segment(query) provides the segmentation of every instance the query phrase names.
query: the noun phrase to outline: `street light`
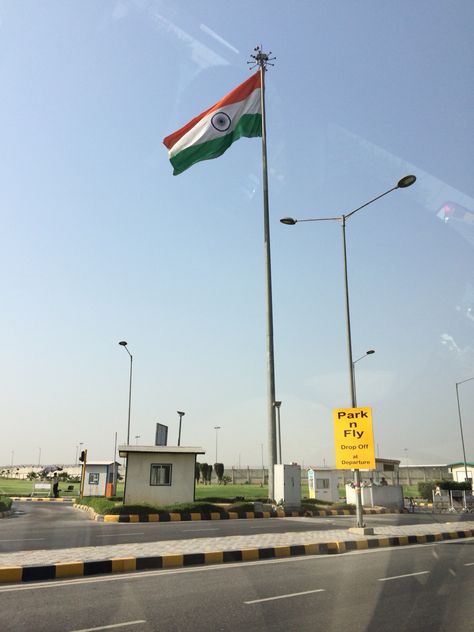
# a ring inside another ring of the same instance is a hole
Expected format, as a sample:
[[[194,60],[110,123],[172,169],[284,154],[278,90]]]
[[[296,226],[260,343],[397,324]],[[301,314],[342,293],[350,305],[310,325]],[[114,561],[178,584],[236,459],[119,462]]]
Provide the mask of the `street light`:
[[[126,341],[120,341],[119,344],[124,347],[130,357],[130,364],[129,387],[129,394],[128,413],[127,436],[127,446],[130,442],[130,426],[131,404],[132,382],[133,357],[128,349]]]
[[[340,221],[342,229],[342,238],[344,270],[345,303],[346,319],[347,346],[349,373],[349,380],[352,408],[356,408],[356,396],[354,386],[354,365],[352,353],[352,346],[349,299],[348,280],[347,252],[346,243],[346,223],[349,218],[357,212],[395,190],[411,186],[416,180],[416,176],[412,175],[407,175],[399,180],[395,186],[386,191],[346,214],[331,217],[304,219],[295,219],[290,217],[282,218],[280,221],[284,224],[289,225],[293,225],[300,222],[329,221]],[[356,507],[357,527],[364,528],[363,515],[363,509],[361,499],[361,486],[360,470],[354,469],[354,484],[356,495]]]
[[[466,382],[470,381],[474,379],[474,376],[465,380],[456,383],[456,393],[458,410],[460,429],[461,438],[463,454],[463,458],[465,473],[465,481],[467,482],[469,479],[467,467],[467,464],[465,448],[463,432],[461,412],[458,386]]]
[[[355,364],[367,356],[375,353],[375,350],[371,349],[371,350],[366,351],[366,353],[353,362],[353,374],[354,384],[353,386],[355,396],[357,400],[356,394],[356,390],[355,371]]]
[[[278,449],[279,459],[277,463],[282,464],[281,438],[280,413],[281,401],[275,401],[274,404],[275,407],[277,412],[277,420],[278,442]]]
[[[180,446],[181,436],[181,432],[182,418],[185,414],[185,412],[180,411],[176,411],[179,416],[179,427],[178,442],[178,446]]]
[[[218,461],[218,431],[222,428],[219,426],[215,426],[214,428],[216,432],[215,449],[215,463],[219,462]]]

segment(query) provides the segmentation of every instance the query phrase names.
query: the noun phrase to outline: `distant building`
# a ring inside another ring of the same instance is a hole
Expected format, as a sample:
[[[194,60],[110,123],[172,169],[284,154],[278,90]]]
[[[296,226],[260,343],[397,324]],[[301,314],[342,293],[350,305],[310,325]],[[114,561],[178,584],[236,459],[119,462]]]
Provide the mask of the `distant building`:
[[[474,480],[473,476],[474,470],[474,462],[466,462],[466,468],[464,463],[465,462],[458,462],[450,464],[447,466],[452,474],[453,480],[457,482],[464,482],[466,478],[466,470],[467,468],[467,477],[470,482]]]
[[[112,497],[116,495],[116,488],[118,473],[119,463],[112,461],[88,461],[85,466],[83,496],[103,496]]]
[[[198,454],[206,454],[202,448],[196,447],[121,445],[119,449],[119,455],[127,459],[124,493],[124,504],[144,504],[163,505],[188,502],[193,502],[195,498],[195,470],[196,458]]]

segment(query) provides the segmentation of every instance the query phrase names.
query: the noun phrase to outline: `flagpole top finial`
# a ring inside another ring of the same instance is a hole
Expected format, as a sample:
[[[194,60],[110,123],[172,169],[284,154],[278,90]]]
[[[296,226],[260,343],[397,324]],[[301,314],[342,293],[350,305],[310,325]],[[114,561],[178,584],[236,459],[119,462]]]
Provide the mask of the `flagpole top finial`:
[[[262,45],[258,45],[254,48],[254,52],[250,56],[252,60],[247,62],[251,66],[250,70],[252,70],[258,66],[264,70],[266,70],[268,65],[273,66],[275,65],[271,62],[277,58],[275,57],[271,57],[272,53],[271,51],[268,53],[263,52]]]

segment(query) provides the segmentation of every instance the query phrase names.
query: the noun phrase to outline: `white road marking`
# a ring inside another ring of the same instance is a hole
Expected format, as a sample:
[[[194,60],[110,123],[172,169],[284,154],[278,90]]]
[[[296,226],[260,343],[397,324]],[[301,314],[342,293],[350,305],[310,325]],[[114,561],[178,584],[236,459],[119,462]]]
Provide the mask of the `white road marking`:
[[[8,542],[27,541],[37,541],[46,539],[44,538],[22,538],[24,539],[18,538],[20,539],[4,539],[0,540],[0,542]]]
[[[145,533],[143,532],[130,532],[126,533],[108,534],[97,534],[97,537],[107,537],[105,538],[112,537],[118,537],[132,535],[141,535]]]
[[[248,605],[252,604],[265,602],[282,599],[305,595],[314,593],[325,592],[325,589],[317,589],[289,594],[280,595],[272,597],[254,600],[248,601],[242,602]]]
[[[146,623],[146,620],[135,620],[137,621],[132,621],[115,624],[113,624],[97,627],[77,630],[71,632],[91,632],[101,630],[105,630],[128,626],[135,625],[142,623]]]
[[[279,527],[282,525],[275,525],[263,524],[265,525],[261,525],[249,526],[250,529],[264,529],[270,527]]]
[[[396,579],[411,577],[430,573],[430,571],[422,571],[413,573],[410,574],[406,574],[384,578],[379,578],[378,581],[388,581]]]
[[[470,562],[472,563],[466,563],[463,565],[468,566],[473,566],[474,564],[474,562]]]
[[[192,529],[182,529],[182,532],[189,532],[191,533],[203,531],[215,531],[220,529],[216,527],[217,528],[210,528]]]

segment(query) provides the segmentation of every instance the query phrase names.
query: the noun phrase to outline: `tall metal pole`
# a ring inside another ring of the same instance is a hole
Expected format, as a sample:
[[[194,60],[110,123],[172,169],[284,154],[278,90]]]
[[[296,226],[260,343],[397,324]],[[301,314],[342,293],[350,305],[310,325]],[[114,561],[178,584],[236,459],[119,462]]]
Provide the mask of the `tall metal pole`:
[[[127,437],[127,445],[130,445],[130,431],[131,409],[132,386],[133,356],[129,352],[130,358],[130,365],[129,388],[129,393],[128,414]]]
[[[355,389],[354,368],[352,349],[351,326],[348,281],[347,251],[346,242],[346,215],[341,216],[342,237],[343,247],[344,269],[345,298],[346,316],[347,342],[347,349],[349,368],[349,379],[351,399],[351,405],[353,409],[357,406]],[[357,527],[364,528],[363,511],[363,507],[361,497],[361,485],[360,470],[354,469],[354,485],[356,497],[356,515]]]
[[[269,55],[263,52],[260,47],[257,47],[257,53],[254,57],[260,69],[261,87],[262,133],[262,170],[263,192],[264,227],[265,264],[266,278],[266,292],[267,340],[267,391],[268,445],[268,498],[274,501],[274,466],[277,461],[276,436],[276,419],[274,403],[275,399],[274,335],[273,330],[273,311],[271,265],[270,231],[269,212],[267,155],[266,136],[265,86],[265,77],[266,67],[269,60]]]
[[[132,355],[128,349],[126,341],[120,341],[119,345],[124,347],[130,357],[130,364],[129,387],[129,391],[128,412],[127,435],[127,445],[131,444],[130,443],[130,429],[131,407],[132,383],[133,358]]]
[[[469,478],[468,474],[465,447],[462,422],[459,394],[458,386],[466,382],[474,379],[474,377],[463,381],[456,383],[456,391],[457,401],[459,420],[461,439],[462,442],[463,458],[465,473],[465,481],[467,482]]]
[[[221,427],[219,426],[214,427],[214,428],[216,432],[215,443],[215,463],[219,462],[218,461],[218,431],[219,431]]]

